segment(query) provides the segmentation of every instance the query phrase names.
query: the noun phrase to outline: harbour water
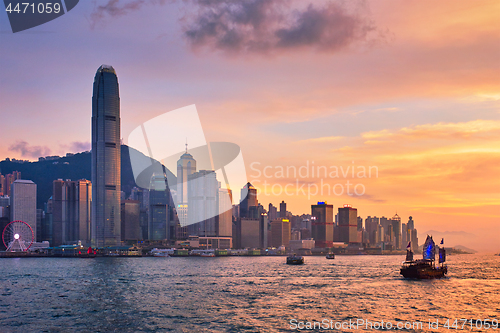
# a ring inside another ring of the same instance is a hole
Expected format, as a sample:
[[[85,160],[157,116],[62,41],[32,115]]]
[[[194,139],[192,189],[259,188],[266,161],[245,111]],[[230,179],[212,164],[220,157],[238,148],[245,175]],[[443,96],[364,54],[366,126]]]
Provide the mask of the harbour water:
[[[473,319],[473,331],[488,331],[474,327],[481,319],[500,320],[500,257],[481,255],[456,255],[448,257],[449,274],[446,279],[423,281],[405,280],[398,273],[403,256],[338,256],[333,260],[327,260],[323,257],[305,257],[305,264],[301,266],[285,266],[285,257],[144,258],[114,258],[106,257],[90,259],[44,258],[13,258],[0,260],[0,333],[15,332],[290,332],[299,323],[327,320],[333,322],[363,321],[393,323],[422,322],[424,326],[400,330],[408,332],[451,332],[443,326],[447,319]],[[345,327],[335,331],[377,331],[364,326],[355,330]],[[429,329],[428,321],[439,321],[438,329]],[[471,331],[469,321],[463,330]]]

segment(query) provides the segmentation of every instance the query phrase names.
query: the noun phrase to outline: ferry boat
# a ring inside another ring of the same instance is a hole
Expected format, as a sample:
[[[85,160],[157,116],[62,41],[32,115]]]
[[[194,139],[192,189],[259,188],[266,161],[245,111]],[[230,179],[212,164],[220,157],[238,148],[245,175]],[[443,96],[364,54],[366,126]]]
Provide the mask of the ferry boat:
[[[214,257],[216,256],[214,252],[203,252],[199,255],[202,257]]]
[[[444,247],[439,249],[439,265],[436,267],[435,258],[436,253],[435,250],[436,246],[431,236],[427,236],[426,242],[423,247],[423,259],[413,260],[413,253],[411,250],[411,241],[408,245],[406,259],[403,263],[400,272],[403,277],[413,279],[435,279],[444,277],[447,273],[447,267],[444,263],[446,260],[446,253]],[[440,243],[443,244],[444,240]]]
[[[170,249],[163,249],[153,248],[150,253],[155,257],[170,257],[170,253],[171,254],[174,252]]]
[[[291,265],[300,265],[304,264],[304,258],[301,256],[295,255],[297,254],[293,254],[289,256],[288,255],[286,262],[286,264]]]
[[[326,256],[326,259],[335,259],[335,254],[330,252],[330,254],[329,252]]]

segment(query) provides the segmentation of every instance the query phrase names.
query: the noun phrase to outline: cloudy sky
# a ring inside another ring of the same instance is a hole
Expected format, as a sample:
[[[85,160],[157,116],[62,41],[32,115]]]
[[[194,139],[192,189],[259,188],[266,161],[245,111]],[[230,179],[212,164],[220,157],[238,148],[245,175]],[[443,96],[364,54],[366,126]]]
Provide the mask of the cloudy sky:
[[[152,118],[187,105],[196,104],[207,141],[229,141],[241,146],[249,178],[260,190],[258,200],[264,205],[286,201],[293,214],[309,213],[311,202],[327,201],[337,207],[351,203],[360,216],[392,216],[397,212],[405,222],[411,214],[419,231],[464,231],[473,235],[451,241],[481,250],[497,251],[500,229],[500,5],[499,1],[310,1],[264,0],[228,1],[220,0],[99,0],[81,2],[70,12],[55,20],[24,32],[12,34],[5,12],[0,12],[0,160],[6,157],[34,160],[41,156],[89,150],[92,84],[96,69],[102,64],[112,65],[117,71],[120,86],[122,134],[125,143],[133,129]],[[347,181],[357,186],[358,195],[347,196]],[[359,171],[370,166],[379,172],[363,176]],[[294,175],[291,170],[306,167],[310,174]],[[311,172],[318,167],[329,170],[328,175]],[[264,180],[270,185],[265,192]]]

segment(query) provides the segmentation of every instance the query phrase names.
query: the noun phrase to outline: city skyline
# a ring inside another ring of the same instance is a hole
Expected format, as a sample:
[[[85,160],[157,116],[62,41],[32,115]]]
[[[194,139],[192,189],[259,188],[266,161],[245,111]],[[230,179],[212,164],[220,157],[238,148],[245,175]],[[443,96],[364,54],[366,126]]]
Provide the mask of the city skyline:
[[[130,10],[116,16],[102,10],[102,19],[90,27],[85,20],[98,10],[83,2],[67,15],[25,34],[2,35],[6,48],[0,54],[3,63],[0,96],[5,126],[0,137],[6,144],[0,147],[0,158],[36,159],[41,156],[88,150],[90,146],[89,94],[88,76],[100,63],[110,63],[119,69],[122,94],[123,138],[140,123],[166,111],[197,102],[208,141],[229,141],[238,143],[244,152],[249,181],[258,188],[266,178],[256,176],[250,165],[255,162],[261,163],[259,168],[295,165],[297,169],[309,162],[319,166],[378,166],[378,177],[348,179],[364,185],[366,192],[363,196],[313,196],[307,201],[307,195],[259,195],[259,201],[264,205],[286,201],[290,210],[296,214],[307,212],[311,202],[325,200],[339,207],[348,203],[357,208],[361,216],[392,214],[397,211],[401,216],[414,216],[421,230],[464,231],[475,235],[477,243],[494,251],[496,243],[492,231],[498,231],[500,129],[497,34],[499,29],[496,13],[499,5],[494,2],[445,2],[430,7],[416,3],[396,4],[389,12],[387,3],[371,4],[367,14],[374,23],[376,31],[388,31],[383,40],[360,48],[354,45],[339,50],[291,49],[283,48],[269,55],[241,51],[232,55],[206,50],[193,52],[183,44],[183,38],[174,13],[166,14],[169,5],[145,5],[135,11]],[[148,26],[126,27],[129,19],[139,22],[145,17],[158,22],[163,14],[170,18],[159,30],[143,35]],[[92,54],[72,43],[73,34],[90,40],[97,45]],[[297,180],[273,176],[269,182],[284,186]],[[65,58],[59,57],[44,46],[49,41]],[[28,62],[24,50],[37,51],[37,58]],[[321,178],[307,177],[300,182],[320,184]],[[347,181],[342,177],[338,179],[323,179],[332,185]],[[129,43],[139,43],[143,48],[129,49]],[[57,91],[65,98],[53,99]],[[19,59],[13,59],[10,52],[17,54]],[[65,75],[70,66],[73,75]],[[55,34],[42,34],[52,29]],[[110,37],[116,38],[108,45]]]

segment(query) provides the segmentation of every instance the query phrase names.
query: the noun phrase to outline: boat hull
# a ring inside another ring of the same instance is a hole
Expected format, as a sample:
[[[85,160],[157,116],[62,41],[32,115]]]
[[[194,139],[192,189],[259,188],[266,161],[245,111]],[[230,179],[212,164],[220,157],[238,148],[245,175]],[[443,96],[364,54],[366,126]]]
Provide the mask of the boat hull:
[[[286,264],[291,265],[300,265],[304,264],[304,259],[302,258],[294,258],[292,259],[287,259],[287,260]]]
[[[410,279],[437,279],[445,277],[447,270],[447,266],[441,267],[427,267],[423,268],[419,267],[415,267],[409,266],[411,267],[405,267],[401,268],[400,274],[404,277]]]

